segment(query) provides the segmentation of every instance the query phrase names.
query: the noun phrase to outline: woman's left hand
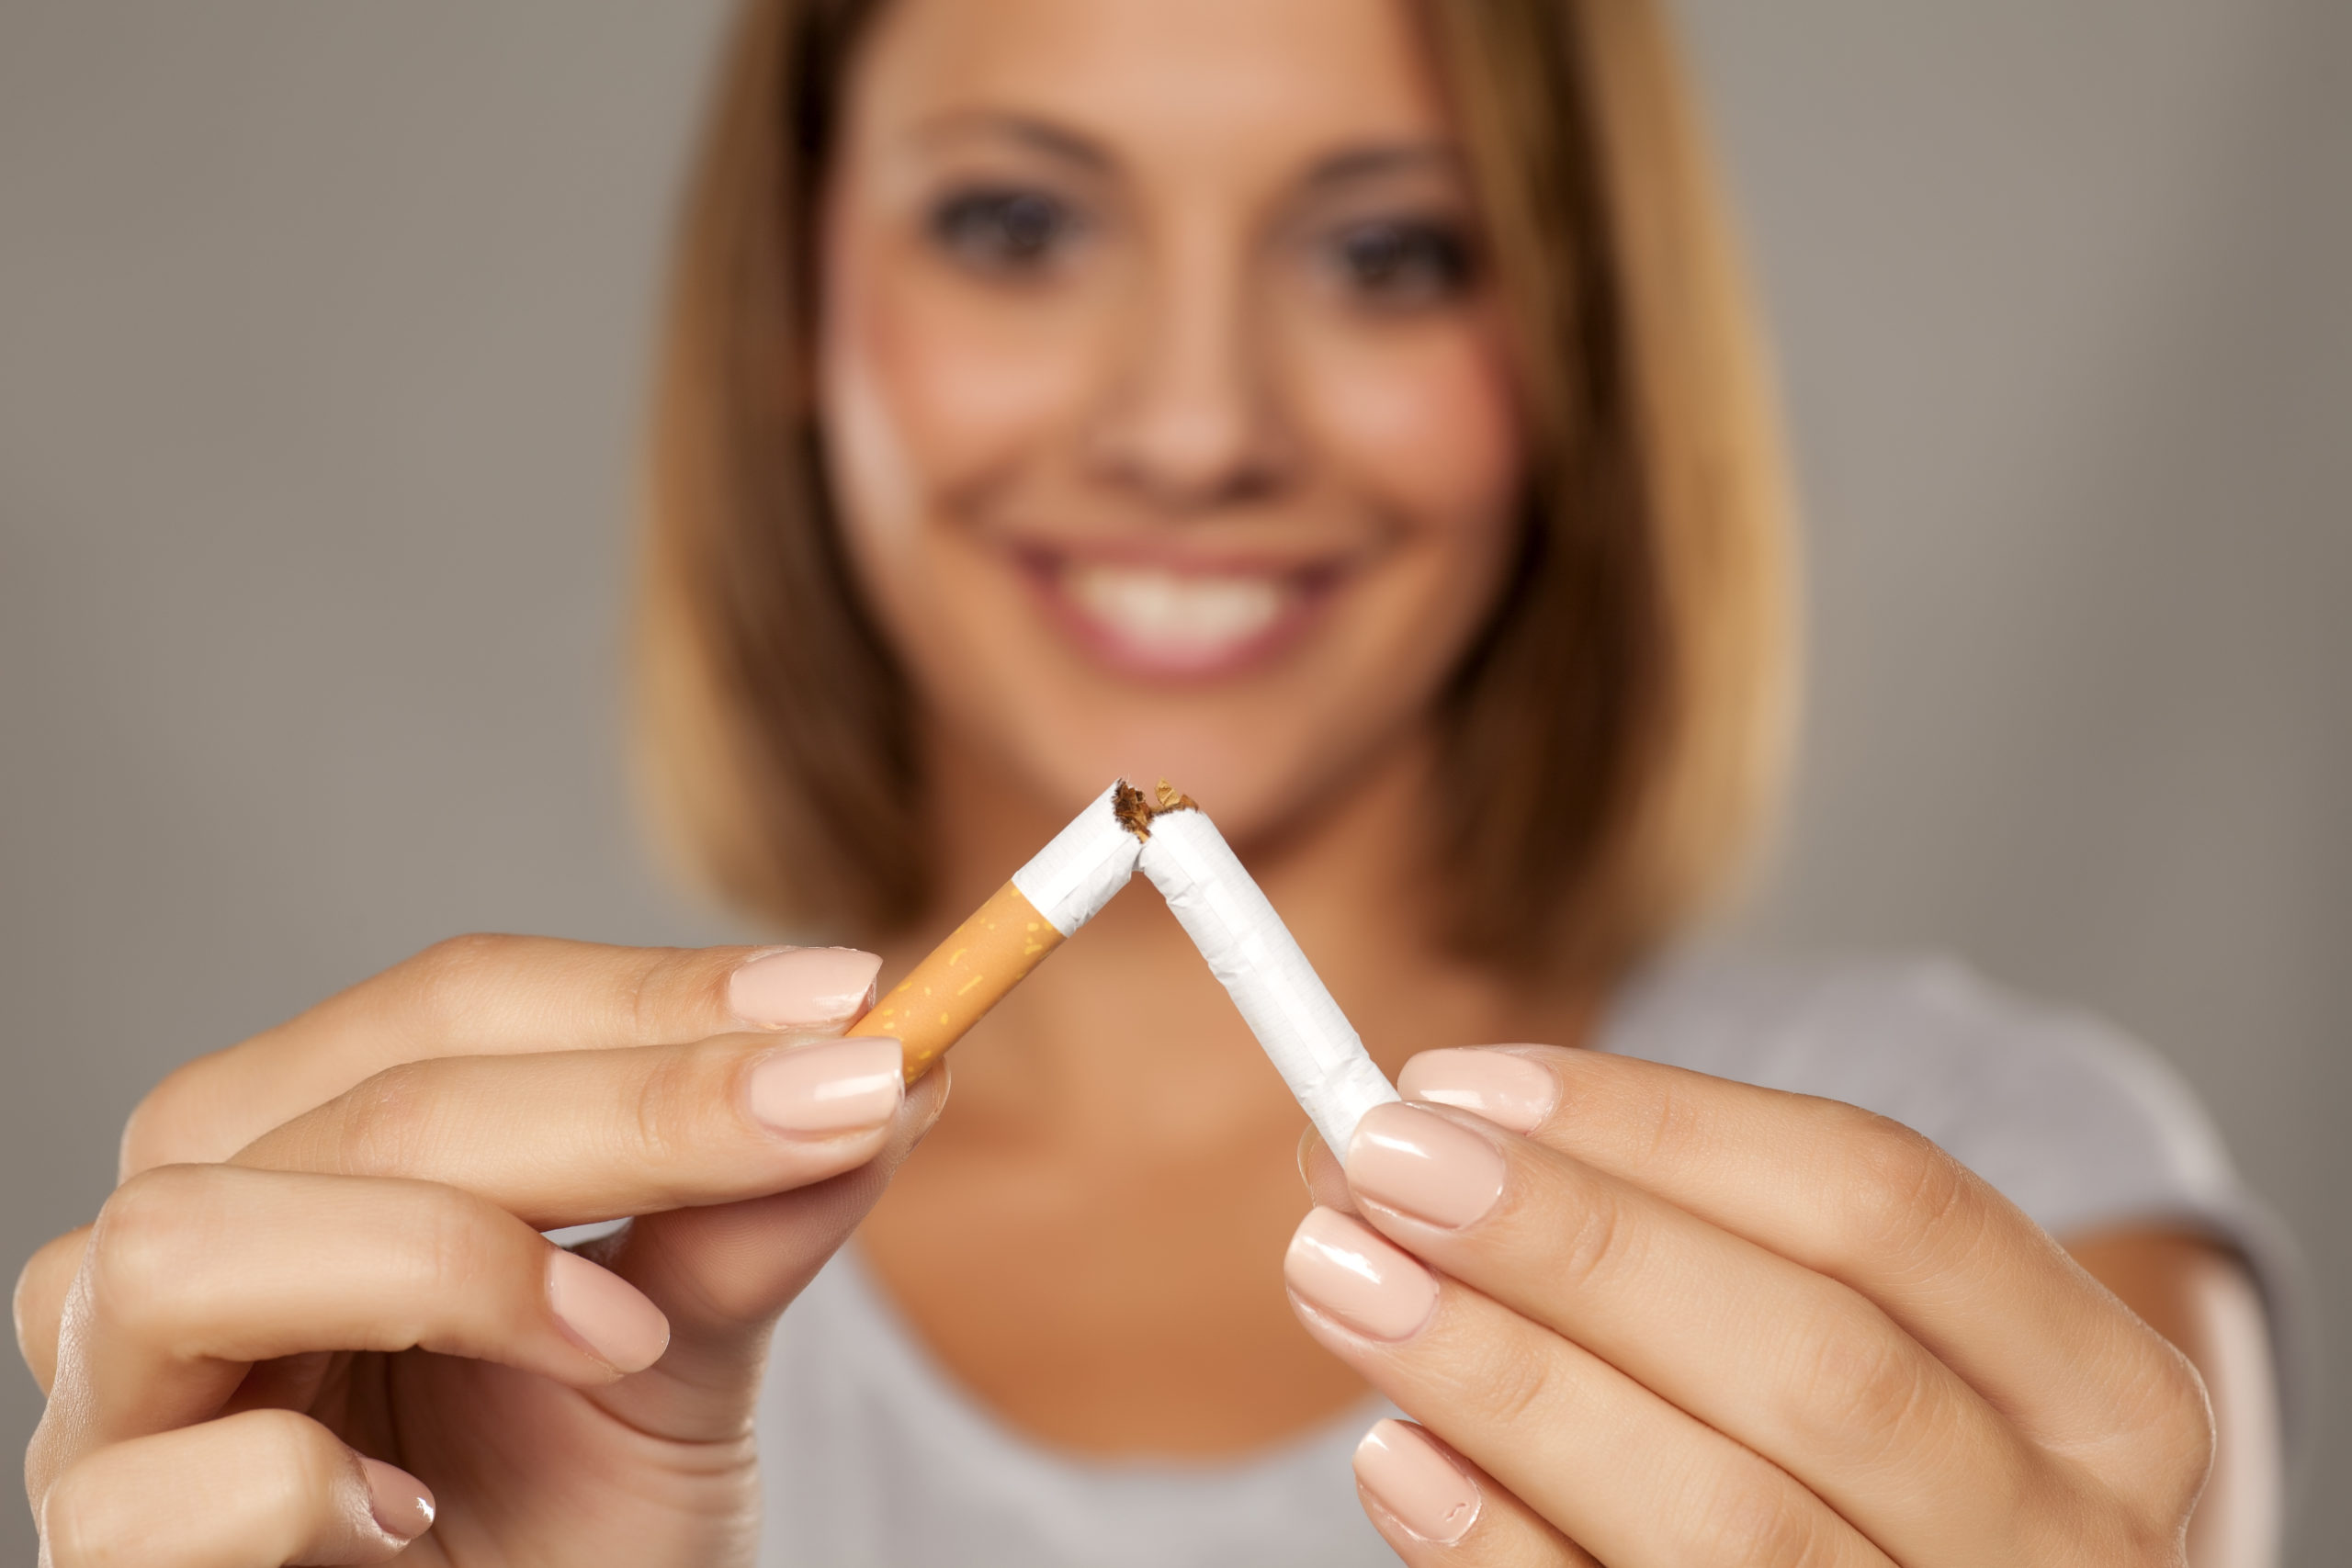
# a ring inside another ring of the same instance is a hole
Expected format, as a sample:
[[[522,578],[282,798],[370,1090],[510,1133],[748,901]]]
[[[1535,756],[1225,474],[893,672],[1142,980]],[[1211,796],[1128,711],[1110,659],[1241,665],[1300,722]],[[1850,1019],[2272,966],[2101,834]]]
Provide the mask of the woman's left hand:
[[[1368,1114],[1347,1150],[1344,1189],[1319,1145],[1308,1175],[1323,1201],[1298,1228],[1284,1266],[1295,1305],[1318,1339],[1428,1429],[1384,1421],[1359,1452],[1358,1472],[1374,1521],[1409,1564],[1829,1565],[1982,1568],[1984,1564],[2174,1567],[2213,1450],[2211,1417],[2198,1372],[2016,1208],[1923,1136],[1851,1107],[1597,1053],[1522,1046],[1425,1053],[1400,1077],[1408,1100]]]

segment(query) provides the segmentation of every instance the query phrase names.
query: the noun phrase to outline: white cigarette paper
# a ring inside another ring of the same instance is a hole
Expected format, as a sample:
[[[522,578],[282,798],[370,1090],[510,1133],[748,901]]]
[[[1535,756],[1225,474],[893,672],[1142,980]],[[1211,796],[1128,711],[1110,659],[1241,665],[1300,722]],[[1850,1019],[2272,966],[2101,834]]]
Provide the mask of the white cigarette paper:
[[[1271,905],[1206,815],[1190,807],[1154,815],[1139,857],[1139,866],[1163,896],[1329,1148],[1343,1158],[1359,1120],[1373,1107],[1399,1099]]]
[[[1115,813],[1114,800],[1125,781],[1115,781],[1012,876],[1012,883],[1032,905],[1066,939],[1095,917],[1131,878],[1142,846]]]

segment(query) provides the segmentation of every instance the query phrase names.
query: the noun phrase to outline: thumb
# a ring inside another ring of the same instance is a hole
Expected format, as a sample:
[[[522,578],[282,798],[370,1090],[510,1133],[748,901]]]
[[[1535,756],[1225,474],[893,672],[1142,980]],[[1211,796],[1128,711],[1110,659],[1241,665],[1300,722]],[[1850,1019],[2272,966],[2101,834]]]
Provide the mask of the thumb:
[[[602,1399],[644,1429],[683,1440],[707,1440],[734,1436],[756,1391],[774,1323],[864,1220],[898,1169],[939,1118],[948,1097],[949,1073],[944,1063],[908,1088],[890,1137],[879,1153],[863,1166],[806,1187],[733,1203],[678,1209],[639,1218],[616,1235],[581,1249],[643,1292],[668,1317],[673,1334],[669,1348],[655,1366],[606,1390]]]

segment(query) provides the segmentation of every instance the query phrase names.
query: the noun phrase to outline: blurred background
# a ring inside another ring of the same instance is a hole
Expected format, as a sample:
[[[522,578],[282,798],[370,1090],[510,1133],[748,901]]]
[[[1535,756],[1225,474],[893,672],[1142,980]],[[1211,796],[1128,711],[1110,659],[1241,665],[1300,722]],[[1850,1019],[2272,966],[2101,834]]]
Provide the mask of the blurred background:
[[[156,1077],[458,930],[513,928],[629,942],[716,941],[733,928],[666,886],[631,821],[617,694],[635,419],[672,188],[723,6],[716,0],[415,0],[392,7],[277,0],[0,0],[0,1252],[8,1267],[103,1200],[121,1116]],[[1781,355],[1809,525],[1811,721],[1784,844],[1736,933],[1781,948],[1950,949],[2008,983],[2110,1014],[2177,1063],[2310,1255],[2323,1347],[2306,1477],[2352,1471],[2352,1385],[2342,1373],[2352,1284],[2352,8],[2335,0],[1988,0],[1924,8],[1836,0],[1685,0]],[[2352,1561],[2352,1489],[2303,1486],[2292,1563]],[[0,1449],[19,1452],[39,1414],[30,1378],[0,1372]],[[0,1506],[0,1564],[34,1561],[28,1518]]]

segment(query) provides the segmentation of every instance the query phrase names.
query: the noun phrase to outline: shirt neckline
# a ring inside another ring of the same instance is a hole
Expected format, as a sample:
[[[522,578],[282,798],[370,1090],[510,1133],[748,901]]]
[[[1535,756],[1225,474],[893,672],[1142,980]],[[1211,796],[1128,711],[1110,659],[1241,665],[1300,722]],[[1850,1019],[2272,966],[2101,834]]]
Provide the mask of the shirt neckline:
[[[868,1266],[854,1235],[827,1266],[849,1326],[865,1339],[873,1365],[897,1399],[912,1407],[934,1434],[953,1444],[978,1444],[1030,1468],[1065,1476],[1146,1476],[1211,1481],[1279,1469],[1321,1455],[1341,1441],[1350,1449],[1373,1422],[1397,1412],[1385,1397],[1374,1392],[1312,1426],[1262,1446],[1228,1454],[1193,1457],[1161,1455],[1096,1456],[1061,1449],[1014,1428],[939,1362]]]

